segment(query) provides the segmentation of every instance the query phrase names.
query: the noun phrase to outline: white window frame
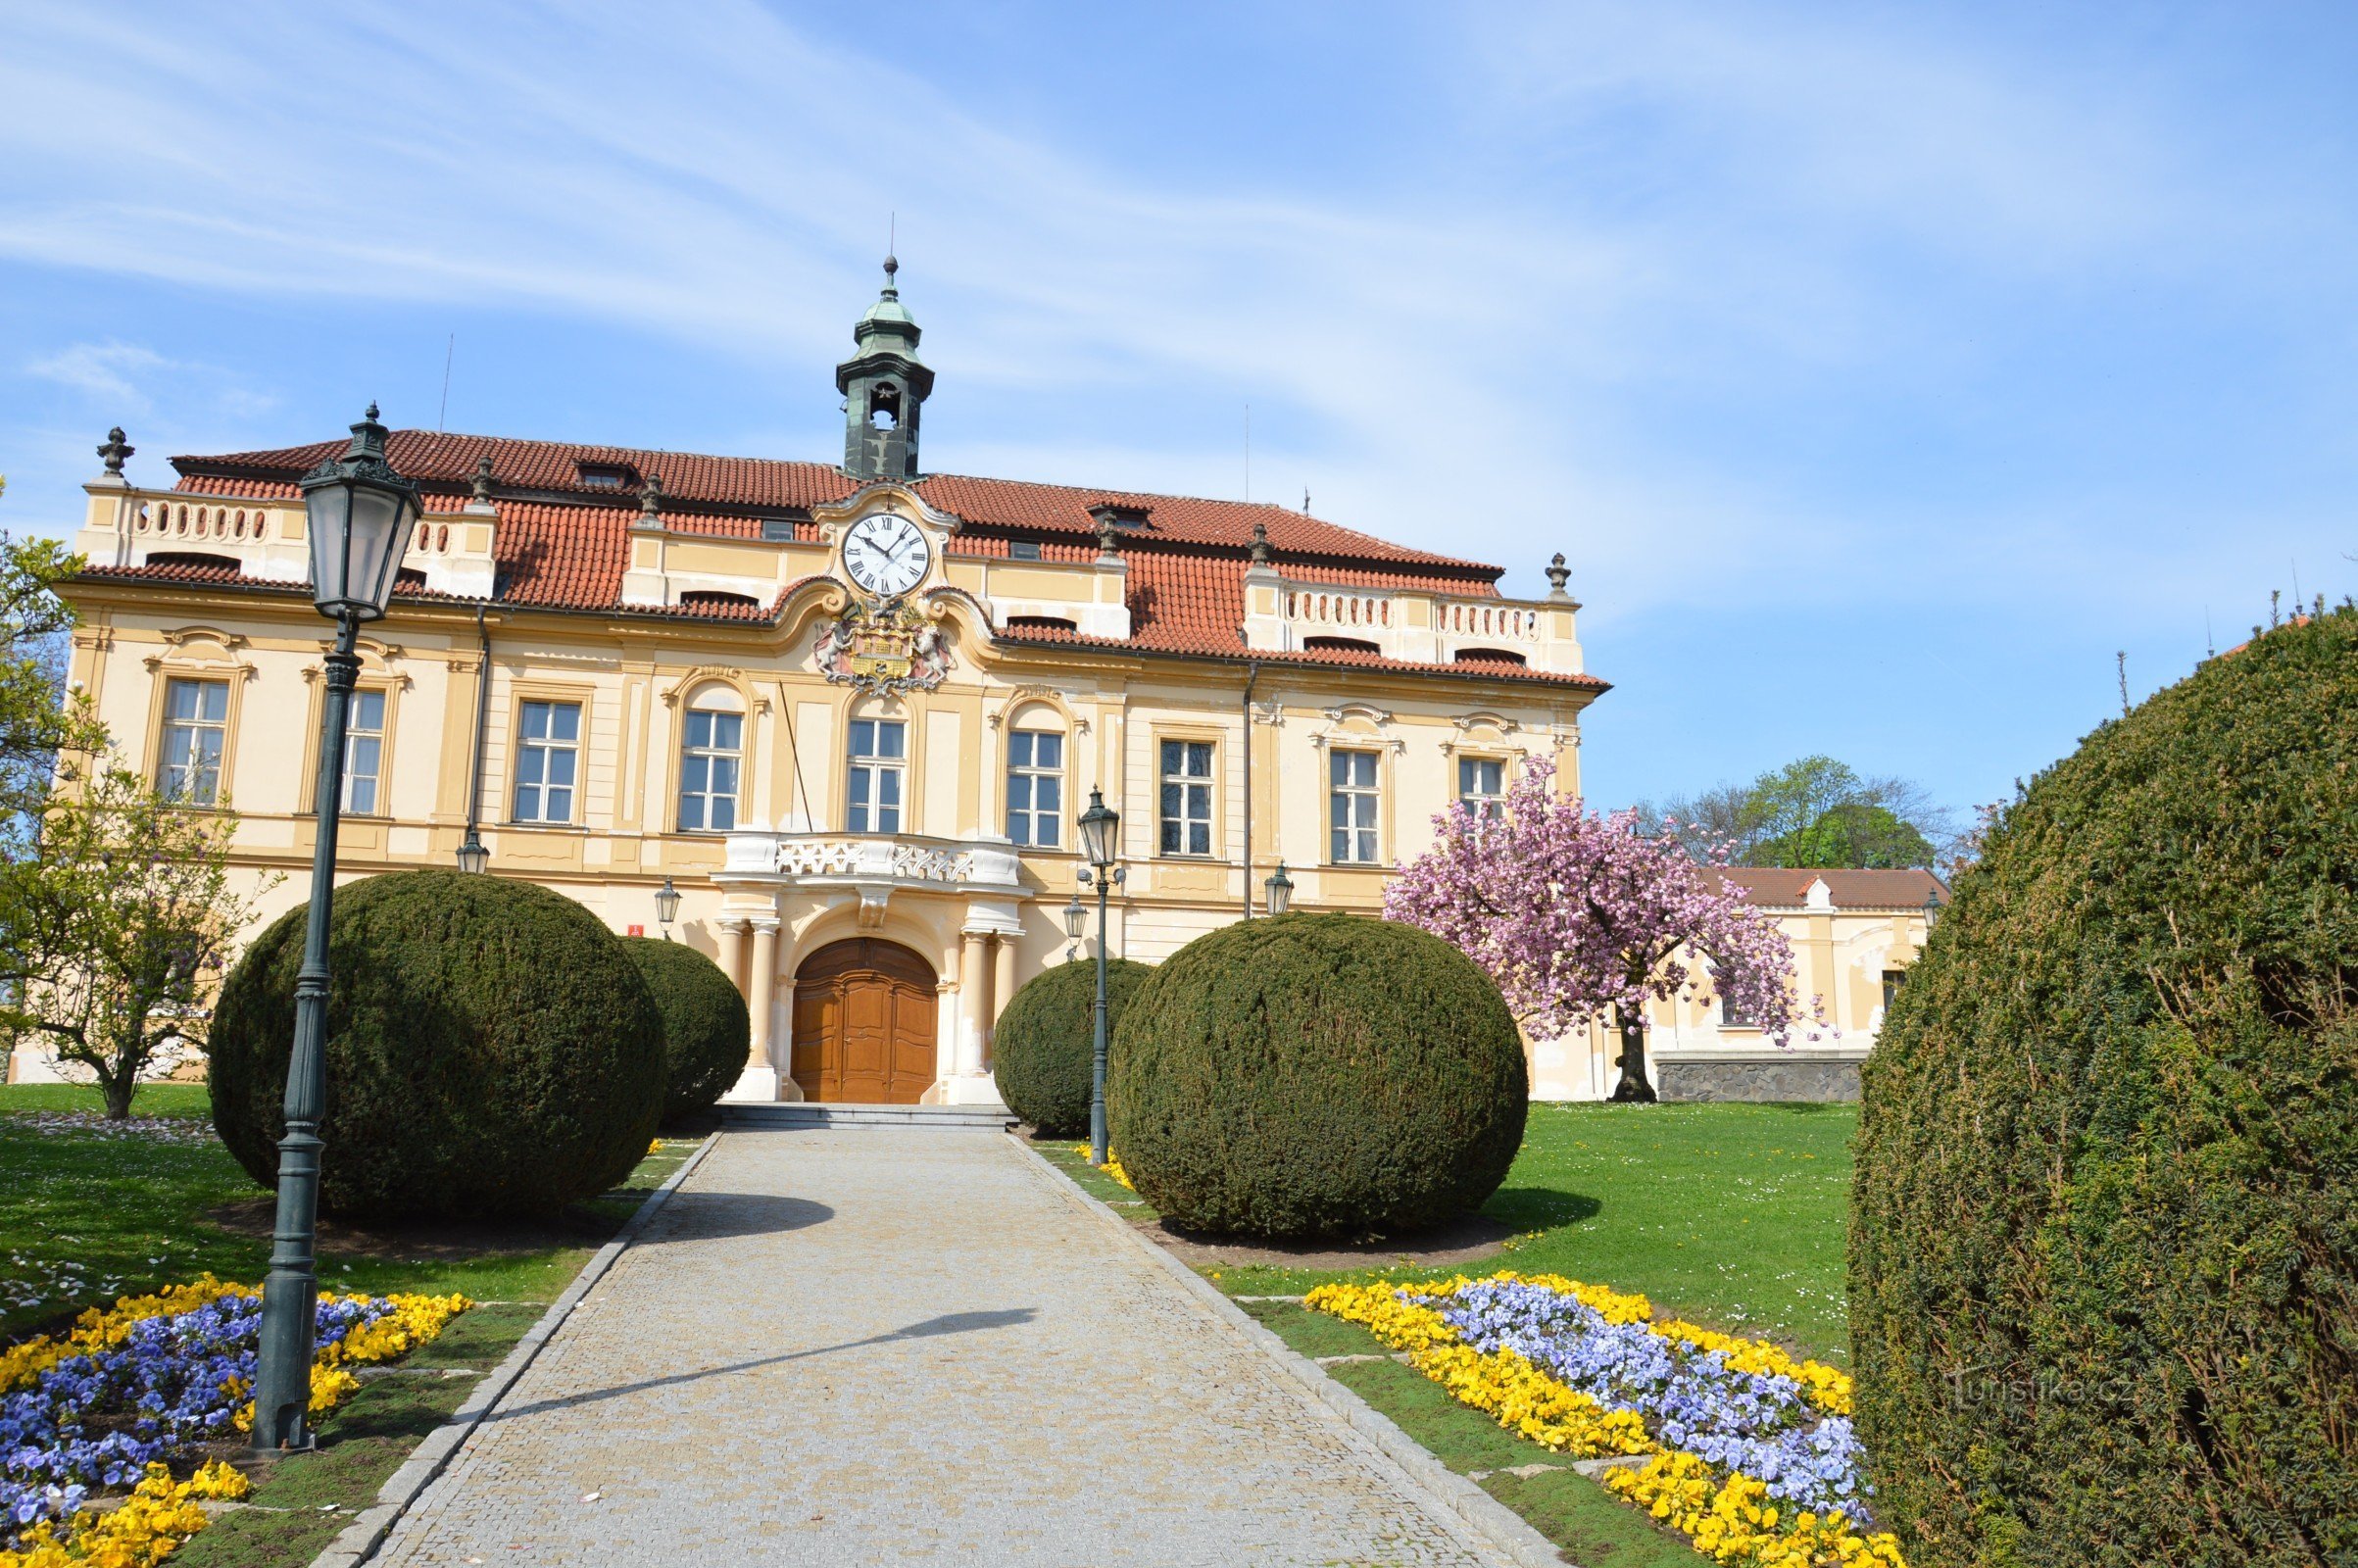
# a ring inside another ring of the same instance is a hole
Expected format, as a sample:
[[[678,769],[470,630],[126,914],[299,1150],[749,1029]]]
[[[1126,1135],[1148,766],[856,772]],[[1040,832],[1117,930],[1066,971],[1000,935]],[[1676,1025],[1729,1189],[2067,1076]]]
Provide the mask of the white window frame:
[[[1505,814],[1505,798],[1507,787],[1507,764],[1503,759],[1461,755],[1457,758],[1458,775],[1456,798],[1460,809],[1470,816],[1485,820],[1502,820]],[[1492,790],[1469,788],[1468,771],[1485,767],[1495,770],[1496,788]]]
[[[896,834],[903,831],[908,808],[908,723],[903,719],[854,718],[847,733],[847,780],[846,812],[847,832]],[[883,748],[888,729],[897,745],[891,752]],[[870,730],[865,751],[860,746],[862,726]],[[883,798],[892,795],[889,805]]]
[[[222,761],[226,752],[230,688],[227,680],[191,676],[172,676],[167,678],[157,775],[157,792],[188,806],[211,807],[219,803]],[[173,695],[184,688],[195,694],[194,708],[188,715],[173,714]],[[186,759],[174,762],[174,739],[185,737]],[[218,695],[218,712],[206,712],[208,695]]]
[[[1381,863],[1382,779],[1382,754],[1372,750],[1342,747],[1329,747],[1328,863],[1346,865]],[[1364,778],[1356,777],[1364,762]]]
[[[1064,783],[1065,736],[1061,730],[1016,728],[1008,731],[1005,833],[1016,846],[1040,849],[1062,848],[1062,829],[1069,794]],[[1055,751],[1056,760],[1049,764],[1037,760],[1044,743]],[[1055,797],[1050,805],[1041,805],[1043,793]]]
[[[679,832],[723,833],[736,827],[743,780],[744,714],[716,708],[689,708],[682,714],[679,787],[674,819]],[[701,788],[694,777],[701,766]],[[725,728],[728,737],[725,745],[719,738]]]
[[[572,824],[580,786],[580,763],[585,713],[581,702],[553,698],[522,699],[517,715],[515,781],[511,794],[512,821],[568,826]],[[572,713],[571,736],[557,735],[556,714],[563,710]],[[535,736],[531,730],[535,709],[547,715],[547,730]],[[565,809],[558,814],[548,811],[551,796],[563,795]],[[535,810],[529,814],[524,810],[526,790],[534,791]],[[564,782],[552,779],[552,767],[563,759]]]
[[[1181,736],[1157,738],[1157,853],[1164,858],[1210,858],[1217,855],[1213,791],[1218,769],[1217,742]],[[1204,766],[1198,773],[1192,765],[1200,759]],[[1199,835],[1203,848],[1192,847]]]
[[[388,695],[382,688],[360,687],[352,692],[348,709],[339,809],[350,815],[370,816],[389,814],[381,808],[385,782],[383,770],[390,705]],[[365,754],[367,761],[365,769],[359,764]]]

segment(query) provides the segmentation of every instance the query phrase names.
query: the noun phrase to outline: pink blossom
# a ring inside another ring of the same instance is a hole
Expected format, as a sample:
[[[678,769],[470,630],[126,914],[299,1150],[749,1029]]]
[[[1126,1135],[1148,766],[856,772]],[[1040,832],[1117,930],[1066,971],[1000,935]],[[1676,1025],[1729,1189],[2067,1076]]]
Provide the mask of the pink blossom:
[[[1510,787],[1503,817],[1481,817],[1451,807],[1435,818],[1436,842],[1389,886],[1385,916],[1428,930],[1463,950],[1498,982],[1513,1012],[1536,1034],[1552,1037],[1603,1018],[1609,1007],[1622,1021],[1642,1017],[1648,1000],[1716,996],[1781,1046],[1805,1025],[1790,944],[1772,920],[1749,905],[1744,888],[1711,873],[1727,862],[1728,847],[1716,846],[1699,865],[1671,831],[1646,837],[1633,808],[1601,816],[1552,790],[1553,762],[1533,758]]]

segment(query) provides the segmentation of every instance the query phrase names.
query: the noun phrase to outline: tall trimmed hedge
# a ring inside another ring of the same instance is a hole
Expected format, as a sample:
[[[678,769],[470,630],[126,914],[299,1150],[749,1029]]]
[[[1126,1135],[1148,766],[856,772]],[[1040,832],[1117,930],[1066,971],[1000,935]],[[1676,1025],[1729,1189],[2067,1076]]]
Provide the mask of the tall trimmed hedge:
[[[2005,811],[1902,991],[1866,1071],[1849,1257],[1859,1430],[1874,1458],[1879,1512],[1901,1531],[1917,1566],[2300,1565],[2358,1563],[2358,614],[2346,610],[2262,635],[2098,730]]]
[[[1088,957],[1049,967],[1020,988],[1002,1012],[996,1030],[995,1080],[1004,1102],[1014,1114],[1046,1136],[1079,1136],[1089,1132],[1094,1074],[1096,962]],[[1116,1029],[1134,992],[1153,971],[1153,965],[1109,956],[1106,963],[1108,1030]]]
[[[657,938],[627,937],[620,939],[655,1001],[663,1020],[666,1085],[663,1114],[665,1120],[691,1115],[713,1105],[741,1078],[750,1057],[750,1011],[734,984],[714,961],[688,945]]]
[[[1521,1144],[1529,1092],[1520,1035],[1495,984],[1458,950],[1418,929],[1352,914],[1303,913],[1237,923],[1196,940],[1155,969],[1132,998],[1114,1041],[1107,1095],[1111,1142],[1141,1196],[1181,1225],[1273,1239],[1393,1235],[1428,1228],[1484,1201],[1503,1178]]]
[[[321,1206],[332,1214],[378,1219],[544,1215],[614,1185],[644,1156],[664,1103],[663,1018],[619,939],[575,901],[524,881],[421,869],[377,877],[337,889],[331,914]],[[297,906],[256,939],[222,985],[210,1039],[210,1082],[216,1128],[256,1181],[272,1186],[308,906]]]

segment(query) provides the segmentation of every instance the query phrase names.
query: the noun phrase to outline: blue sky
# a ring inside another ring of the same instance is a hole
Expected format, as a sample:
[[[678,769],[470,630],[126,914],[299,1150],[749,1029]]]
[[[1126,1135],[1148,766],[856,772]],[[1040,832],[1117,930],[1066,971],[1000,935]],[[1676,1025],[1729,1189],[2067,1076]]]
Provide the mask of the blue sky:
[[[1618,686],[1592,710],[1583,765],[1600,803],[1704,788],[1817,751],[1920,781],[1957,808],[2002,796],[2117,706],[2116,650],[2140,696],[2248,632],[2276,589],[2340,597],[2358,586],[2358,12],[2328,6],[1174,6],[927,5],[795,8],[716,1],[666,7],[11,5],[0,19],[0,523],[22,532],[71,528],[107,425],[130,430],[134,477],[161,483],[167,456],[331,436],[373,397],[393,423],[434,425],[452,333],[449,429],[811,459],[841,452],[832,380],[897,212],[904,286],[941,378],[924,426],[929,468],[1225,496],[1253,492],[1397,539],[1501,563],[1508,592],[1539,593],[1549,553],[1569,556],[1592,668]]]

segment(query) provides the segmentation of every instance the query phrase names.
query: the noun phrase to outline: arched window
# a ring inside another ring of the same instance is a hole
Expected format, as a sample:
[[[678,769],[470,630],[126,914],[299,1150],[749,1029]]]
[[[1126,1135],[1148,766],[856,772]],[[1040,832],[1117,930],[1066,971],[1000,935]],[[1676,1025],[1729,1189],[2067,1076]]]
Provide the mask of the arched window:
[[[1065,804],[1064,777],[1065,738],[1060,728],[1043,727],[1056,717],[1054,710],[1037,706],[1016,720],[1018,726],[1009,729],[1007,776],[1006,834],[1015,845],[1053,849],[1060,846]]]
[[[1527,658],[1522,653],[1499,649],[1470,647],[1458,649],[1454,656],[1454,662],[1480,664],[1486,663],[1518,666],[1527,666]]]
[[[1336,636],[1309,636],[1302,641],[1304,649],[1310,651],[1335,652],[1373,655],[1381,653],[1378,645],[1367,640]]]
[[[744,717],[741,699],[731,687],[712,685],[699,689],[684,711],[682,722],[678,825],[682,832],[728,832],[736,826],[741,783]]]

